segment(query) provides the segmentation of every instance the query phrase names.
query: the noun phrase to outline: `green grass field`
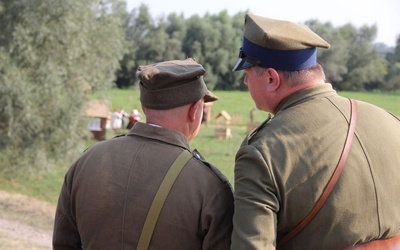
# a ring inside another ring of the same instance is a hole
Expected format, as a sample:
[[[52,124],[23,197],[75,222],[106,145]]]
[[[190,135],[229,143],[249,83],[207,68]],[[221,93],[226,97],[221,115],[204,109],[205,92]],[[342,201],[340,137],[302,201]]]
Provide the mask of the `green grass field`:
[[[212,105],[212,116],[213,118],[223,110],[227,111],[232,117],[232,123],[230,127],[232,132],[232,139],[218,139],[214,138],[214,133],[215,127],[224,125],[224,120],[212,120],[208,127],[203,126],[199,134],[191,143],[192,149],[197,148],[204,157],[210,162],[219,168],[228,178],[233,183],[233,177],[234,159],[236,152],[247,132],[246,125],[250,120],[250,110],[254,108],[254,104],[248,92],[230,91],[213,91],[221,99]],[[378,93],[356,92],[341,92],[340,94],[346,97],[352,98],[363,101],[369,102],[388,110],[400,116],[400,93]],[[122,90],[114,89],[106,94],[113,105],[113,109],[123,107],[126,111],[131,109],[140,107],[139,96],[138,91],[132,90]],[[268,115],[264,112],[256,110],[255,115],[255,121],[260,122],[265,120]]]
[[[232,116],[233,123],[245,125],[249,120],[250,109],[254,108],[254,104],[248,92],[232,91],[212,91],[221,99],[212,105],[212,112],[214,115],[219,113],[220,111],[225,110]],[[369,102],[394,113],[400,116],[400,92],[383,93],[377,92],[378,93],[368,92],[340,92],[339,94],[345,97],[353,98],[359,100]],[[112,109],[124,108],[128,114],[134,107],[140,110],[139,91],[135,89],[129,89],[125,90],[117,89],[112,89],[103,94],[102,97],[106,98],[110,104]],[[267,115],[264,112],[256,111],[256,121],[263,121]],[[99,98],[99,95],[93,95],[92,98]]]
[[[254,106],[253,102],[248,92],[244,92],[232,91],[228,92],[220,91],[213,91],[221,99],[212,105],[212,119],[207,126],[203,125],[198,135],[191,143],[191,149],[198,149],[203,156],[211,163],[220,169],[228,178],[233,184],[234,159],[236,152],[247,132],[246,125],[250,119],[250,111]],[[0,189],[8,191],[21,193],[47,201],[54,204],[56,203],[65,172],[72,163],[67,161],[64,166],[60,166],[52,168],[47,172],[39,175],[30,173],[20,176],[14,180],[5,180],[0,177]],[[400,93],[370,93],[348,92],[340,92],[341,95],[372,103],[390,111],[400,116]],[[112,109],[117,109],[124,108],[128,113],[134,108],[140,109],[139,94],[137,90],[131,89],[125,90],[113,89],[106,92],[104,96],[110,104]],[[216,127],[226,125],[222,118],[215,120],[215,116],[221,112],[223,109],[232,116],[232,121],[230,127],[232,135],[232,139],[219,139],[214,137]],[[267,114],[260,111],[255,111],[255,121],[260,122],[266,119]],[[84,145],[87,147],[94,143],[94,141],[89,141]],[[114,132],[108,132],[107,138],[114,136]],[[99,95],[93,95],[92,98],[99,98]],[[126,133],[128,130],[121,130],[120,133]]]

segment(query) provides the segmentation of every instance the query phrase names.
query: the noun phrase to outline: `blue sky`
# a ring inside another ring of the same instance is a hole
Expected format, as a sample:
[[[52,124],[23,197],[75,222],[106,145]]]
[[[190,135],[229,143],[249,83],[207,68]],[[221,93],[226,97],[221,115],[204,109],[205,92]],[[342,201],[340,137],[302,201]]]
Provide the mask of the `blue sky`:
[[[350,23],[356,26],[377,24],[378,28],[378,35],[375,42],[382,42],[390,46],[395,46],[396,39],[400,34],[400,0],[337,0],[333,1],[315,0],[304,0],[300,1],[288,0],[249,0],[245,1],[231,0],[201,0],[197,1],[179,0],[126,0],[128,12],[137,7],[142,3],[149,7],[150,12],[154,18],[165,16],[172,12],[179,13],[183,13],[185,17],[189,17],[194,14],[203,15],[207,12],[213,14],[217,13],[223,10],[227,10],[229,14],[235,14],[239,12],[248,10],[251,13],[271,18],[300,22],[312,19],[317,19],[322,22],[331,22],[335,27]]]

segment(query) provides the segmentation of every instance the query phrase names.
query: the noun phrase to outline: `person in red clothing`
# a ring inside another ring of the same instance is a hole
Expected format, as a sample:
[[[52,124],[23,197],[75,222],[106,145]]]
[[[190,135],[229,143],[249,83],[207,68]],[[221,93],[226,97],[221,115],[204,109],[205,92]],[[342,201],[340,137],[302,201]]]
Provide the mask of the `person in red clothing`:
[[[140,113],[137,109],[133,109],[130,115],[129,116],[129,122],[127,126],[127,129],[131,129],[133,126],[134,125],[138,122],[139,122],[141,118],[141,114]]]

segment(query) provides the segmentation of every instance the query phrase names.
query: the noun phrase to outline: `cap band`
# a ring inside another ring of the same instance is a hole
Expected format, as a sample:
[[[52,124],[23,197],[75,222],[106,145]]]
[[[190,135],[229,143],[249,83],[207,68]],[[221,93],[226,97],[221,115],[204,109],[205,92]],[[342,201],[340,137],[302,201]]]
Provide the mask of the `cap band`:
[[[304,69],[312,67],[316,64],[317,50],[316,48],[303,49],[299,50],[278,50],[270,49],[254,44],[244,37],[243,38],[243,45],[242,49],[244,54],[249,57],[258,62],[260,67],[267,68],[273,68],[279,70],[283,70],[292,71]],[[243,59],[246,60],[245,56]]]

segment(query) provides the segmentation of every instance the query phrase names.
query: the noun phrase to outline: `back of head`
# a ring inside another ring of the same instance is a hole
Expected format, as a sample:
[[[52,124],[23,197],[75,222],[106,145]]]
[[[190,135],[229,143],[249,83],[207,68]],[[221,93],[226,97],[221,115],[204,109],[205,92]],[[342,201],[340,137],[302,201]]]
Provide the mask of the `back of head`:
[[[167,110],[193,103],[203,98],[205,102],[212,102],[218,100],[218,98],[208,90],[204,81],[203,78],[205,71],[201,64],[198,64],[192,57],[185,60],[178,60],[166,61],[139,67],[136,73],[137,78],[140,82],[140,101],[145,108],[159,110]]]
[[[250,14],[246,14],[245,19],[242,48],[240,50],[239,59],[233,70],[234,71],[245,69],[252,66],[259,66],[263,68],[273,68],[277,70],[288,71],[295,71],[310,68],[317,64],[316,58],[317,47],[326,48],[330,48],[329,44],[305,25],[295,23],[287,21],[272,19]]]

